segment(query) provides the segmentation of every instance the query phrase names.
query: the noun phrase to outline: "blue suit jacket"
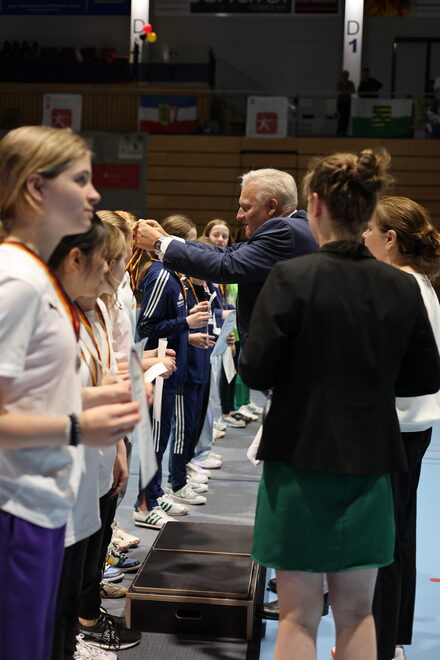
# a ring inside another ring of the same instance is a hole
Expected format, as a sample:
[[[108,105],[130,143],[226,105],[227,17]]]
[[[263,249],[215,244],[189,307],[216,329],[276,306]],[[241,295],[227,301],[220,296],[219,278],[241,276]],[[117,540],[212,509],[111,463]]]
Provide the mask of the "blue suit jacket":
[[[213,282],[238,284],[237,323],[241,341],[246,340],[251,314],[258,295],[273,265],[278,262],[315,251],[318,247],[311,234],[305,211],[297,211],[291,217],[270,219],[263,223],[247,242],[238,243],[228,248],[221,248],[195,242],[172,241],[166,251],[163,262],[166,267],[197,278]]]

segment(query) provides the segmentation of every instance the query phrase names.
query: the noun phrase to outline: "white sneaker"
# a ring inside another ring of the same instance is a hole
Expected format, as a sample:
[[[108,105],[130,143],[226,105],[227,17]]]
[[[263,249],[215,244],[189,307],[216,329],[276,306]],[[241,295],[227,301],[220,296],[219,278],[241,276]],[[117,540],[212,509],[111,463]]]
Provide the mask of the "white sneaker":
[[[195,463],[191,461],[191,462],[187,464],[186,469],[187,467],[187,473],[189,470],[192,474],[193,473],[207,477],[208,479],[211,477],[211,473],[208,470],[201,467]],[[206,483],[206,481],[202,481],[201,483]],[[191,477],[192,479],[192,475],[191,473]]]
[[[225,435],[225,431],[222,431],[215,428],[213,428],[213,431],[212,436],[213,442],[218,439],[223,438]]]
[[[96,660],[117,660],[118,657],[116,653],[99,648],[91,645],[84,641],[82,634],[78,634],[76,638],[77,639],[76,650],[74,654],[74,660],[87,660],[91,659]]]
[[[173,516],[180,516],[187,515],[189,511],[189,508],[183,504],[180,504],[174,501],[168,494],[164,494],[164,495],[158,498],[159,505],[168,515]]]
[[[403,646],[396,646],[395,651],[395,656],[393,660],[406,660],[406,655]]]
[[[225,424],[230,427],[237,428],[243,428],[246,426],[246,422],[242,419],[236,419],[231,415],[226,415],[222,417],[222,418]]]
[[[225,432],[227,429],[227,425],[222,422],[220,417],[220,419],[216,421],[214,421],[213,425],[215,429]]]
[[[113,521],[112,526],[113,530],[112,535],[112,542],[116,545],[119,550],[123,552],[131,548],[137,547],[140,543],[140,538],[129,533],[122,529],[117,521]]]
[[[200,459],[193,459],[193,462],[198,466],[205,469],[218,469],[222,467],[222,461],[218,459],[208,456],[208,457],[198,460]]]
[[[179,502],[183,502],[187,504],[199,505],[207,503],[207,498],[195,492],[189,484],[186,484],[185,486],[177,491],[171,493],[170,496],[171,497]]]
[[[132,519],[135,525],[155,529],[161,529],[166,523],[176,521],[170,516],[158,505],[150,511],[146,510],[142,511],[138,509],[134,510]]]
[[[238,410],[237,412],[245,418],[251,421],[257,421],[258,419],[258,415],[250,411],[247,406],[241,406]]]
[[[212,451],[210,451],[209,454],[209,458],[214,458],[219,460],[223,462],[223,458],[222,455],[219,454]]]
[[[249,403],[245,405],[245,409],[246,407],[250,412],[254,414],[259,415],[263,413],[264,408],[259,406],[252,401],[249,402]]]
[[[207,484],[206,484],[194,482],[188,478],[187,482],[195,492],[199,493],[207,493],[209,488]]]

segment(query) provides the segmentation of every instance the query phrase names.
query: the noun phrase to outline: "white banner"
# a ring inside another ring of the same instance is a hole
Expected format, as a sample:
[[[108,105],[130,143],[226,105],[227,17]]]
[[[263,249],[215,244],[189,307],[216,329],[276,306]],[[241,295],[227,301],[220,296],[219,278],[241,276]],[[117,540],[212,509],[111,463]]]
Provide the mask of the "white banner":
[[[135,45],[140,49],[142,43],[139,39],[140,35],[142,35],[144,26],[149,23],[149,0],[131,0],[130,34],[130,62],[133,62]]]
[[[362,47],[363,29],[364,0],[345,0],[344,33],[343,40],[343,62],[342,69],[349,71],[351,80],[354,84],[356,91],[360,82],[361,76]]]
[[[287,97],[267,97],[249,96],[247,100],[246,136],[251,137],[278,137],[282,138],[287,136],[287,122],[288,102]]]
[[[82,100],[82,95],[72,94],[45,94],[43,97],[43,125],[58,128],[70,128],[77,132],[81,130]]]

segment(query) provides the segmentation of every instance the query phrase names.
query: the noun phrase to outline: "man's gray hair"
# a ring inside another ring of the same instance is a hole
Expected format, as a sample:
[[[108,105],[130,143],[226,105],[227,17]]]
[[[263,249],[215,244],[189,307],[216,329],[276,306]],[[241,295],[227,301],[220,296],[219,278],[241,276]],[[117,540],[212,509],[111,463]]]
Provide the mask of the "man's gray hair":
[[[296,210],[298,202],[297,188],[294,178],[286,172],[271,168],[265,168],[250,171],[241,176],[241,187],[251,184],[257,184],[258,188],[256,195],[259,202],[263,203],[272,198],[276,199],[280,208],[280,213],[287,215]]]

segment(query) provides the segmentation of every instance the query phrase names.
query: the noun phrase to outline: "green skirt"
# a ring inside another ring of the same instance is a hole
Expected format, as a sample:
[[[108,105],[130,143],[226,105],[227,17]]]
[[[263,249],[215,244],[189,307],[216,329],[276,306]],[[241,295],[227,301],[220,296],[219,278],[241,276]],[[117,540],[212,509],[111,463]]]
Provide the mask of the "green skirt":
[[[320,572],[324,573],[385,566],[393,562],[395,539],[395,529],[393,499],[389,475],[377,475],[359,476],[323,472],[298,468],[283,462],[265,460],[258,495],[252,558],[260,564],[281,570]]]

